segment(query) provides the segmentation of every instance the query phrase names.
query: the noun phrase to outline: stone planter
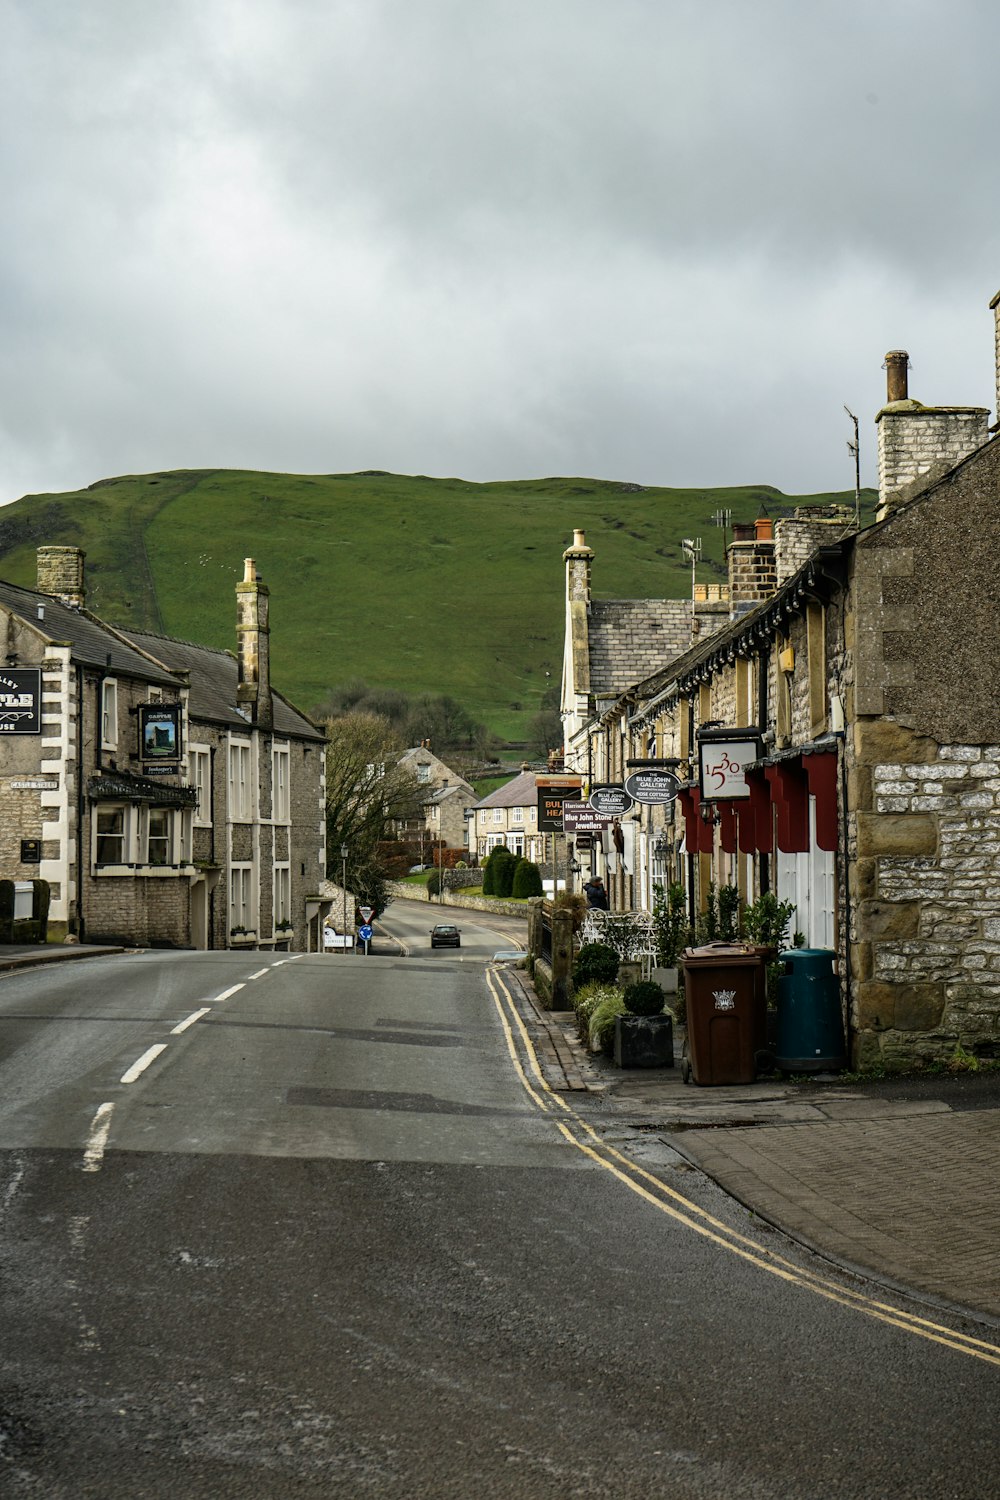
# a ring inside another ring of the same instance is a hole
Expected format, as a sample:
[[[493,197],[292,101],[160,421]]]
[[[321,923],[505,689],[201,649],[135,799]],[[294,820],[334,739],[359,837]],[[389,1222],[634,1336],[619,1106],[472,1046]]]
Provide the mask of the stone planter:
[[[623,1068],[652,1067],[674,1067],[673,1040],[673,1023],[670,1015],[662,1013],[654,1016],[623,1015],[615,1018],[614,1059],[616,1066]]]
[[[678,967],[653,967],[650,972],[650,979],[659,985],[666,995],[675,995],[678,990]]]

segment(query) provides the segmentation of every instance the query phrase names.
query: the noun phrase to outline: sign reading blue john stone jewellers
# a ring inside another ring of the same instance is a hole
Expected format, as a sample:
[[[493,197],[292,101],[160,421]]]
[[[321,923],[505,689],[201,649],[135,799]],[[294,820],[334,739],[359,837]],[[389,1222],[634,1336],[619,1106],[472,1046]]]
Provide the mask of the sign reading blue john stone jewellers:
[[[0,673],[0,734],[37,734],[41,732],[41,668],[1,668]]]
[[[616,817],[628,812],[633,805],[633,798],[621,784],[601,784],[593,787],[589,797],[589,806],[596,812]]]
[[[634,801],[647,805],[656,805],[668,803],[675,799],[680,789],[681,784],[677,776],[670,771],[655,769],[646,769],[633,772],[625,779],[624,788]]]
[[[175,771],[181,756],[181,704],[146,704],[139,707],[140,752],[145,774],[168,774]]]

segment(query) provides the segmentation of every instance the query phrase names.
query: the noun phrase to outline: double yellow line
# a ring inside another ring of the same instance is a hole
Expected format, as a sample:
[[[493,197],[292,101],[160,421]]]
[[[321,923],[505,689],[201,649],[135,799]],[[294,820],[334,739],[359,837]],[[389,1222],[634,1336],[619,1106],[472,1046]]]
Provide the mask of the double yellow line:
[[[505,1036],[508,1051],[520,1083],[539,1111],[550,1117],[565,1141],[664,1215],[770,1275],[915,1336],[1000,1368],[1000,1346],[956,1331],[866,1295],[798,1265],[726,1225],[607,1144],[545,1080],[532,1042],[499,969],[487,968],[487,981]]]

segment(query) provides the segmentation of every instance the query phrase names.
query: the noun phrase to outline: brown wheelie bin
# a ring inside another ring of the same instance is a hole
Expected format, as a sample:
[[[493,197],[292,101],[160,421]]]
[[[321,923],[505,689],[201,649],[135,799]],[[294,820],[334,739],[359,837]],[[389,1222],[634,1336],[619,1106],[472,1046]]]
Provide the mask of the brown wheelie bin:
[[[745,1084],[756,1080],[758,1054],[767,1050],[766,972],[763,953],[747,946],[720,942],[684,951],[683,960],[687,1022],[687,1037],[681,1075],[701,1085]]]

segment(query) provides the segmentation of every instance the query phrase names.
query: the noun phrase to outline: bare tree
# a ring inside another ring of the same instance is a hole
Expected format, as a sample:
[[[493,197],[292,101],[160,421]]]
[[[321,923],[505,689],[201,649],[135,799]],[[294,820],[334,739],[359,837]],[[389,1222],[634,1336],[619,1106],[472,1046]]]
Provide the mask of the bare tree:
[[[373,882],[383,882],[385,874],[379,859],[379,844],[387,838],[391,823],[417,817],[425,794],[412,773],[398,765],[404,746],[387,718],[374,714],[354,712],[326,721],[328,735],[326,793],[328,876],[338,880],[341,873],[341,845],[348,847],[348,886],[360,895],[374,890]],[[382,907],[377,899],[370,904]]]

